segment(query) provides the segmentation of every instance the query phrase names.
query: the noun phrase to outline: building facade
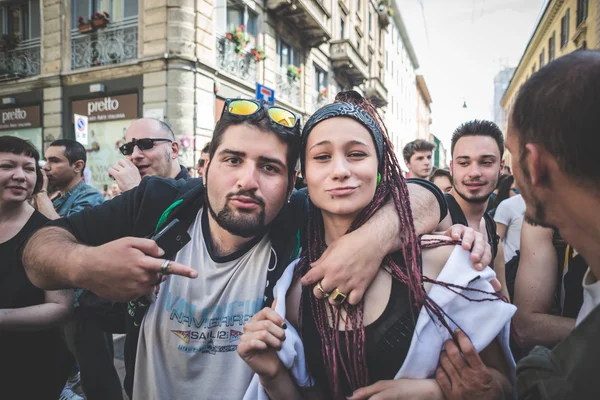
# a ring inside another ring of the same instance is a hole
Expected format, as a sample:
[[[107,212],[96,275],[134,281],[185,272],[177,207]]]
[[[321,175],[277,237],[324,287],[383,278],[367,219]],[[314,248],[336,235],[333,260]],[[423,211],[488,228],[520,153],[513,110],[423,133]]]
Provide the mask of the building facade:
[[[416,139],[430,140],[431,133],[430,131],[430,127],[433,121],[432,120],[431,106],[432,100],[427,85],[423,76],[418,74],[416,77],[417,96],[416,119],[416,126],[417,130],[416,135]]]
[[[385,81],[388,92],[388,101],[385,110],[385,120],[395,152],[402,167],[406,170],[402,154],[402,150],[406,144],[417,138],[418,131],[417,124],[417,114],[418,100],[416,80],[416,70],[420,67],[416,54],[409,37],[408,32],[396,3],[392,3],[391,7],[393,11],[389,26],[385,36]]]
[[[504,94],[507,89],[512,78],[516,68],[506,67],[497,73],[494,79],[494,100],[493,107],[494,117],[494,121],[499,127],[503,129],[506,124],[506,113],[504,109],[501,104],[502,98]]]
[[[509,84],[501,99],[500,103],[505,115],[509,115],[510,110],[520,87],[528,80],[530,76],[542,67],[557,58],[570,53],[579,49],[597,49],[600,44],[600,0],[549,0],[540,18],[520,61],[513,74]],[[507,164],[511,164],[510,153],[506,152],[505,156]],[[505,120],[502,128],[506,131],[508,121]]]
[[[274,96],[275,103],[291,109],[305,118],[322,105],[333,100],[338,91],[354,88],[369,98],[387,115],[393,99],[393,135],[416,132],[415,109],[416,94],[414,70],[418,65],[411,46],[392,39],[394,55],[386,56],[390,30],[407,39],[406,32],[398,31],[399,14],[394,14],[395,4],[370,0],[23,0],[0,3],[0,112],[3,116],[0,135],[11,134],[30,139],[41,149],[58,138],[75,138],[75,114],[87,116],[89,121],[88,164],[92,172],[92,184],[98,187],[111,183],[106,170],[120,158],[118,148],[131,121],[145,116],[162,119],[171,126],[181,144],[181,164],[188,166],[194,165],[204,144],[210,140],[215,123],[220,117],[226,97],[250,98]],[[388,78],[399,86],[389,89]]]

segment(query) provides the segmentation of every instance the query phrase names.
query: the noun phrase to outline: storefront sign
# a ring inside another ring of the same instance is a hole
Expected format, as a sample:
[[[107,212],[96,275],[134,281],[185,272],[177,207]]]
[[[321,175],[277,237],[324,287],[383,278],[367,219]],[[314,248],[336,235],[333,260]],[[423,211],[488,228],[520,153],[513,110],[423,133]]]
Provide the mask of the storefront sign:
[[[26,128],[33,128],[40,127],[40,105],[35,106],[19,107],[0,110],[0,131],[5,130],[10,130]]]
[[[72,110],[73,114],[80,114],[88,117],[89,123],[128,119],[138,119],[138,93],[131,94],[90,99],[74,101],[72,103]]]

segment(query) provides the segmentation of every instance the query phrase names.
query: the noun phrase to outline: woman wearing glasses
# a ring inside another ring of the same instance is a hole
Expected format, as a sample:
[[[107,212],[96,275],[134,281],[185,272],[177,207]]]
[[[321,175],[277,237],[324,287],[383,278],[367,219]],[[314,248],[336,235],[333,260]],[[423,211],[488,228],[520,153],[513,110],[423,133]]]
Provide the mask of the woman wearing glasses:
[[[494,377],[498,392],[510,395],[514,366],[508,347],[508,324],[515,308],[498,299],[487,281],[494,274],[489,268],[478,274],[471,270],[467,252],[439,237],[429,236],[419,239],[414,232],[406,185],[381,120],[372,105],[357,93],[352,91],[338,94],[336,102],[320,109],[311,117],[304,128],[301,155],[302,167],[309,193],[311,215],[308,223],[307,242],[299,260],[289,266],[273,291],[279,301],[270,309],[263,309],[246,327],[237,351],[257,375],[245,398],[289,398],[298,397],[343,399],[359,389],[385,380],[381,390],[389,390],[390,398],[425,399],[445,398],[433,377],[446,339],[456,337],[454,328],[459,327],[467,333],[487,366],[486,373]],[[302,288],[298,280],[324,252],[328,244],[365,223],[388,199],[392,199],[404,227],[405,251],[385,257],[382,267],[359,305],[354,307],[344,302],[345,294],[336,290],[327,294],[317,283],[317,288],[327,299],[319,299],[312,295],[312,288]],[[447,356],[441,361],[450,370],[451,364]],[[432,249],[421,252],[421,247]]]
[[[46,291],[36,288],[29,280],[20,262],[18,248],[33,232],[45,224],[49,220],[29,205],[28,200],[41,189],[42,175],[38,164],[39,153],[30,142],[11,136],[0,137],[0,371],[1,393],[20,393],[26,393],[25,398],[57,400],[67,378],[71,361],[61,337],[58,325],[67,318],[72,309],[73,301],[72,291]]]

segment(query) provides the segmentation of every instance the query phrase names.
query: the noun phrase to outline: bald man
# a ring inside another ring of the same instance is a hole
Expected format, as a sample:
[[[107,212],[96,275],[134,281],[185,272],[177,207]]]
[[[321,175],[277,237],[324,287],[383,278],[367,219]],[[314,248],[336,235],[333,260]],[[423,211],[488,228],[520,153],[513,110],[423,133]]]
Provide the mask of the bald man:
[[[126,137],[126,143],[119,148],[126,157],[110,168],[108,172],[115,180],[122,192],[137,187],[144,176],[159,176],[164,178],[185,179],[190,179],[187,169],[178,164],[179,144],[175,139],[174,133],[166,123],[152,118],[142,118],[132,123],[127,130]]]

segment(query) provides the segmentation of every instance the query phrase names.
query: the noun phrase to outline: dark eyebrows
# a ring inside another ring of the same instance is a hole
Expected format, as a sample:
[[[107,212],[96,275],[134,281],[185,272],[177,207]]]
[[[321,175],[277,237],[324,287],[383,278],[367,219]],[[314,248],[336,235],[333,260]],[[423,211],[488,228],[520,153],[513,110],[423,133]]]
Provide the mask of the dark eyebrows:
[[[352,140],[347,143],[347,145],[353,146],[351,145],[359,145],[363,146],[368,147],[368,145],[361,141],[357,140]],[[328,140],[323,140],[313,145],[309,150],[313,149],[315,147],[322,145],[330,144],[332,143]]]
[[[48,160],[46,161],[59,162],[60,162],[61,159],[57,157],[50,157],[46,159]]]
[[[280,160],[279,159],[262,156],[260,156],[258,160],[264,163],[270,163],[275,164],[279,166],[283,169],[285,169],[287,168],[285,164]]]
[[[217,154],[222,155],[227,154],[236,156],[241,157],[247,156],[245,152],[228,149],[224,149],[218,152],[220,153]]]
[[[324,141],[321,141],[317,143],[310,147],[312,148],[308,149],[311,150],[316,147],[319,146],[327,144],[331,144],[331,142],[327,140],[322,140]]]

